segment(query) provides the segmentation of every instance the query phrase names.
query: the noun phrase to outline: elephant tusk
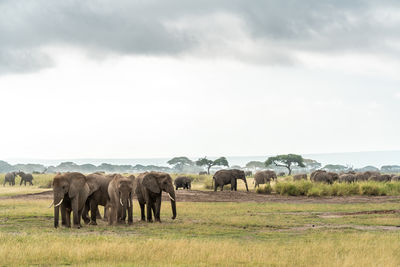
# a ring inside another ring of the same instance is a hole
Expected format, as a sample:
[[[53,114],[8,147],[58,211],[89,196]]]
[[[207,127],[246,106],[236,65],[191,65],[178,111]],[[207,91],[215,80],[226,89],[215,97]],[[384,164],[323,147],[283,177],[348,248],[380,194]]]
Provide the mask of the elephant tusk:
[[[174,197],[173,199],[169,193],[168,194],[169,198],[173,201],[175,202]]]
[[[120,203],[123,207],[123,204],[121,198],[120,199]]]
[[[51,208],[53,206],[54,202],[54,200],[49,207],[47,208]]]
[[[58,207],[60,205],[62,205],[60,204],[64,201],[63,200],[62,198],[61,201],[53,207]]]

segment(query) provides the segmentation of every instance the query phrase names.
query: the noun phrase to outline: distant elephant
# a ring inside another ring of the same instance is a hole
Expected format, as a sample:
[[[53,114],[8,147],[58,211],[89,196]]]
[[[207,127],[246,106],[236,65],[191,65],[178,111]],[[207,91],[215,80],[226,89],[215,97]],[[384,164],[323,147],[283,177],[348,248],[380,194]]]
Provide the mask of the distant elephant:
[[[380,175],[380,173],[379,172],[367,171],[366,172],[358,173],[356,173],[356,181],[360,182],[364,181],[368,181],[371,176]]]
[[[369,179],[369,181],[384,182],[390,182],[392,178],[390,175],[372,175]]]
[[[254,179],[255,189],[257,186],[258,188],[260,184],[266,184],[266,183],[270,184],[271,180],[273,180],[277,181],[277,176],[275,172],[273,171],[267,170],[263,170],[265,171],[259,171],[255,174]]]
[[[189,189],[191,189],[191,180],[190,178],[185,176],[180,176],[182,177],[178,177],[174,180],[175,190],[178,190],[178,188]]]
[[[321,182],[331,184],[335,183],[334,182],[339,180],[339,176],[337,173],[324,171],[325,170],[319,170],[317,171],[312,173],[310,180],[314,182]]]
[[[245,173],[246,177],[250,177],[254,175],[253,174],[252,171],[246,171]]]
[[[298,175],[294,175],[293,178],[294,181],[307,180],[308,178],[307,174],[296,174]]]
[[[20,185],[21,187],[22,183],[24,183],[25,187],[27,182],[31,184],[29,185],[33,185],[33,178],[32,174],[28,173],[27,174],[21,171],[20,171],[16,174],[21,177]]]
[[[75,228],[81,228],[80,220],[82,213],[84,209],[86,200],[91,193],[91,191],[84,175],[80,173],[76,172],[68,172],[70,173],[58,174],[53,178],[53,188],[54,200],[52,206],[54,203],[54,227],[57,228],[59,223],[59,207],[61,204],[62,225],[67,227],[71,227],[71,223],[70,219],[71,211],[73,212],[73,224]]]
[[[124,177],[118,173],[110,182],[108,186],[108,191],[109,201],[107,205],[108,215],[108,219],[109,225],[115,225],[118,223],[125,223],[126,211],[128,212],[128,224],[133,224],[133,206],[132,202],[133,188],[133,180],[129,178]]]
[[[83,220],[91,225],[97,225],[96,219],[100,219],[101,217],[99,213],[98,206],[100,205],[106,207],[109,200],[108,189],[109,184],[113,178],[96,173],[94,173],[86,176],[87,181],[96,180],[92,183],[98,183],[99,189],[94,192],[87,198],[85,209],[82,215]],[[91,212],[91,216],[90,221],[87,216],[89,209]],[[107,213],[105,208],[104,219],[107,219]]]
[[[16,172],[10,172],[5,175],[3,186],[5,186],[6,183],[9,183],[10,186],[14,186],[15,184],[15,177],[17,176]]]
[[[352,183],[356,181],[356,176],[354,174],[350,173],[344,173],[346,174],[341,174],[338,181],[341,183]]]
[[[286,176],[285,172],[281,172],[277,175],[280,177],[282,177]]]
[[[205,175],[209,174],[205,171],[201,171],[200,173],[199,171],[199,175]]]
[[[391,179],[391,181],[397,182],[400,181],[400,176],[396,175],[393,175]]]
[[[171,176],[169,174],[161,172],[147,172],[139,175],[136,179],[135,184],[136,188],[135,191],[141,210],[141,220],[145,222],[145,206],[146,204],[147,221],[152,223],[152,212],[154,213],[155,221],[161,222],[160,217],[161,204],[162,196],[162,191],[167,193],[171,201],[172,215],[173,213],[172,219],[175,219],[177,215],[176,210],[176,197],[173,185]]]
[[[220,170],[215,173],[213,177],[214,189],[216,192],[218,187],[221,187],[221,191],[223,191],[224,184],[225,185],[230,184],[231,186],[231,191],[237,191],[237,180],[240,179],[244,181],[246,188],[247,191],[249,191],[245,174],[245,172],[241,170],[235,169],[231,169],[233,170]]]

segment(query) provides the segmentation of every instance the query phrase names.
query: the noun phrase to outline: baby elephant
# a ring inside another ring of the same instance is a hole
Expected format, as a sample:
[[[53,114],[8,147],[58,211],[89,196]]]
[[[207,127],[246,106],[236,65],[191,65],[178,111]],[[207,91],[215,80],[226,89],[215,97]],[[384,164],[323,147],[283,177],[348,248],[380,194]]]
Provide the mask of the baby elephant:
[[[177,177],[174,182],[174,184],[176,188],[177,191],[179,189],[177,188],[190,189],[191,189],[191,180],[190,178],[185,176],[180,176],[182,177]]]

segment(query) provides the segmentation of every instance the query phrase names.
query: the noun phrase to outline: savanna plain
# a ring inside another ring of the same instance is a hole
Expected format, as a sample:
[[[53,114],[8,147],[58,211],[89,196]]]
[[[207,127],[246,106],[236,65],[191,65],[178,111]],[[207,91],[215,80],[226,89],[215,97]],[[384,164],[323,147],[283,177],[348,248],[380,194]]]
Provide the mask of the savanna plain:
[[[191,190],[177,190],[177,219],[172,221],[170,204],[165,197],[161,210],[161,223],[147,223],[139,221],[139,206],[135,201],[133,225],[108,226],[106,222],[99,220],[97,226],[84,225],[81,229],[53,228],[53,210],[48,208],[52,200],[51,188],[48,188],[53,176],[48,174],[34,175],[34,186],[2,186],[4,175],[0,175],[0,266],[34,265],[81,266],[400,266],[400,197],[396,194],[373,196],[364,195],[326,196],[286,196],[273,191],[267,195],[256,194],[253,188],[247,193],[241,183],[238,192],[214,192],[206,188],[206,180],[195,179]],[[248,182],[252,188],[251,177]],[[278,182],[285,183],[288,178]],[[390,188],[397,187],[394,183]]]

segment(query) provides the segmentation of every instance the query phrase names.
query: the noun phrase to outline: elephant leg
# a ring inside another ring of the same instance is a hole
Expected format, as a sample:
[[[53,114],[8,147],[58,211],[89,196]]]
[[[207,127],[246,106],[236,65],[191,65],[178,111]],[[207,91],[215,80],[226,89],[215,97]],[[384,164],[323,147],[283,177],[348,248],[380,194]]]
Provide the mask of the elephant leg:
[[[103,222],[104,221],[108,221],[108,213],[107,215],[108,211],[107,206],[108,205],[104,206]]]
[[[146,201],[146,205],[147,219],[148,222],[152,222],[153,221],[152,218],[152,208],[153,204],[152,201]]]
[[[81,227],[80,223],[79,208],[79,204],[78,202],[79,198],[79,194],[78,196],[73,198],[71,201],[72,210],[73,214],[73,225],[74,227],[79,229]]]
[[[88,214],[89,210],[91,210],[90,206],[91,206],[90,202],[92,201],[88,200],[85,203],[85,204],[82,214],[82,219],[83,219],[85,224],[89,224],[90,223],[90,219],[88,218]]]
[[[156,210],[156,204],[157,198],[156,200],[152,202],[152,206],[151,207],[153,214],[153,215],[155,219],[155,221],[157,221]]]
[[[145,219],[145,204],[143,203],[139,203],[141,211],[141,221],[145,221],[146,217]]]
[[[218,188],[218,185],[215,180],[214,187],[214,192],[216,192]]]
[[[90,223],[88,224],[93,225],[97,225],[96,219],[97,219],[98,206],[96,202],[93,200],[91,200],[90,203],[90,208],[91,216]]]
[[[221,187],[221,191],[223,191],[223,189],[224,185],[222,183]]]
[[[65,226],[66,228],[67,224],[67,219],[66,212],[66,208],[64,203],[62,203],[61,206],[61,216],[62,226]]]
[[[71,226],[71,209],[67,208],[65,210],[65,226],[68,228],[72,227]]]
[[[21,179],[20,183],[20,187],[21,185],[22,187],[23,179]]]
[[[160,217],[161,201],[161,196],[159,197],[157,197],[155,205],[155,221],[161,222]]]

